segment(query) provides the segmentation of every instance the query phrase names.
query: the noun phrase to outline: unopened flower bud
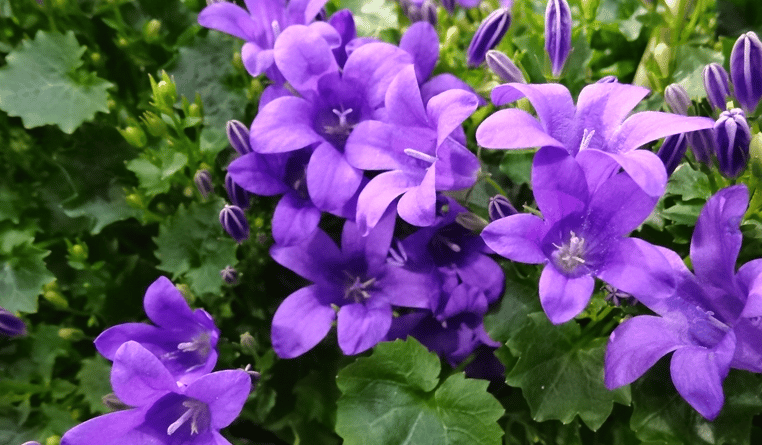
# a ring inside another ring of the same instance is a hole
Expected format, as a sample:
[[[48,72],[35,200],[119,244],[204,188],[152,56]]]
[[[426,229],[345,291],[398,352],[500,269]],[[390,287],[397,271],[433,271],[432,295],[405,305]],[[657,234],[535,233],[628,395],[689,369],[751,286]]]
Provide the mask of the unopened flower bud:
[[[1,307],[0,308],[0,334],[11,337],[26,335],[26,327],[23,321],[8,311]]]
[[[58,336],[63,339],[69,341],[77,341],[82,340],[85,336],[82,330],[75,328],[60,328],[58,332]]]
[[[22,444],[23,445],[42,445],[39,442],[35,441],[29,441]],[[42,0],[38,0],[38,3],[42,4]]]
[[[696,160],[708,166],[710,165],[712,160],[711,157],[715,150],[715,146],[714,133],[713,129],[704,129],[702,130],[694,131],[687,134],[689,144]]]
[[[45,442],[45,445],[60,445],[61,441],[61,437],[57,435],[52,435],[47,438]]]
[[[436,6],[432,0],[425,0],[420,9],[421,17],[421,21],[426,21],[435,26],[437,25],[437,10]]]
[[[494,11],[485,18],[480,24],[471,41],[467,50],[467,62],[470,67],[476,67],[485,61],[487,51],[496,47],[507,31],[511,23],[511,17],[509,8],[501,8]]]
[[[685,88],[679,84],[673,83],[666,87],[664,95],[666,104],[673,113],[687,116],[689,107],[691,106],[691,100]]]
[[[161,23],[158,19],[153,19],[145,23],[143,29],[143,33],[145,41],[149,43],[153,43],[158,41],[161,37],[160,30],[161,32]]]
[[[715,142],[716,154],[720,172],[725,176],[729,178],[736,178],[746,167],[749,160],[749,147],[751,139],[750,129],[746,120],[744,112],[740,108],[735,108],[728,111],[723,111],[714,126]]]
[[[249,130],[242,122],[235,120],[231,120],[227,122],[226,129],[227,136],[231,145],[241,156],[252,152],[249,136],[250,134]]]
[[[191,103],[188,109],[189,111],[189,116],[193,118],[201,118],[203,117],[203,113],[201,107],[196,103]]]
[[[545,48],[550,58],[551,64],[552,75],[558,78],[571,50],[571,40],[572,24],[571,11],[567,0],[548,0],[545,15]]]
[[[249,209],[251,194],[236,183],[234,181],[231,175],[228,173],[225,178],[225,188],[231,203],[243,209]]]
[[[612,83],[618,83],[618,79],[617,77],[612,75],[602,77],[599,80],[595,82],[599,84]]]
[[[665,43],[661,42],[654,47],[653,54],[653,58],[658,66],[661,73],[663,77],[668,77],[670,73],[670,63],[672,55],[672,49]]]
[[[456,2],[454,1],[456,0],[441,0],[443,7],[447,10],[450,15],[454,12]]]
[[[221,211],[219,217],[220,222],[225,231],[234,239],[239,243],[240,243],[249,238],[249,226],[243,210],[240,207],[232,205],[226,205]]]
[[[753,175],[757,178],[762,178],[762,133],[758,133],[752,138],[749,149],[750,153],[750,161],[749,163],[752,169]]]
[[[705,90],[707,94],[707,99],[712,106],[719,110],[726,110],[726,98],[730,96],[729,85],[729,77],[727,72],[722,66],[717,63],[710,63],[703,69],[703,78]]]
[[[141,119],[145,125],[149,133],[153,136],[157,137],[161,137],[165,135],[167,128],[167,124],[156,114],[150,111],[146,111],[141,117]]]
[[[256,356],[257,354],[256,341],[252,335],[248,331],[240,335],[240,344],[243,352],[249,355]]]
[[[491,71],[499,77],[502,81],[510,83],[512,82],[523,83],[527,83],[522,72],[505,53],[495,50],[491,50],[486,53],[486,62]]]
[[[211,174],[207,169],[201,169],[196,172],[194,176],[193,180],[199,192],[205,200],[214,190]]]
[[[509,216],[519,213],[506,197],[502,195],[496,195],[491,197],[489,202],[488,209],[489,217],[491,222]]]
[[[762,43],[755,32],[749,31],[738,38],[733,47],[730,58],[730,73],[734,89],[734,93],[735,97],[744,109],[748,112],[755,110],[762,96]]]
[[[137,148],[141,148],[145,146],[147,142],[147,138],[145,134],[142,129],[138,126],[130,126],[124,129],[117,129],[120,133],[129,144]]]
[[[228,265],[220,271],[220,277],[224,280],[226,284],[233,286],[237,284],[239,276],[237,271],[232,267]]]
[[[656,154],[663,162],[668,176],[671,175],[680,163],[687,150],[687,138],[685,133],[667,136]]]
[[[66,309],[69,307],[68,302],[58,291],[54,290],[47,290],[43,292],[43,298],[55,306],[60,309]]]
[[[482,218],[475,214],[470,212],[463,212],[458,214],[457,214],[455,219],[456,223],[470,231],[476,234],[481,233],[483,229],[487,226],[488,222]]]

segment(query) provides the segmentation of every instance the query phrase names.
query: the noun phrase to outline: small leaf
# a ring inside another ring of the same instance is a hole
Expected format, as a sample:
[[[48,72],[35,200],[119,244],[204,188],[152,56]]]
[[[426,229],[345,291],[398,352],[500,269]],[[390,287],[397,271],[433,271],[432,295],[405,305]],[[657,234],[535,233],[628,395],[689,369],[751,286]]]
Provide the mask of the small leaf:
[[[496,422],[505,413],[499,402],[486,391],[488,382],[483,380],[466,379],[463,374],[453,374],[439,384],[440,363],[438,358],[414,339],[400,340],[378,344],[370,357],[361,358],[340,371],[336,382],[342,394],[338,402],[336,431],[344,440],[345,445],[365,444],[370,445],[403,444],[408,445],[501,444],[502,431]]]
[[[110,363],[106,360],[99,356],[94,357],[82,360],[82,366],[76,377],[79,382],[78,393],[82,395],[93,413],[99,413],[104,414],[111,411],[102,401],[102,397],[112,392],[110,381]]]
[[[86,48],[78,44],[73,31],[68,31],[65,35],[54,32],[49,33],[39,30],[32,41],[26,40],[6,57],[7,66],[0,69],[0,108],[12,116],[21,117],[26,128],[33,128],[48,124],[57,126],[66,133],[70,134],[85,121],[92,120],[96,112],[108,112],[107,102],[108,96],[106,90],[112,87],[111,83],[92,75],[83,75],[77,70],[82,64],[81,57]]]
[[[689,164],[684,163],[678,166],[670,177],[667,185],[666,194],[679,195],[685,201],[696,199],[701,199],[705,201],[713,194],[708,179],[705,174],[692,168]]]
[[[141,188],[145,191],[147,195],[152,196],[167,192],[170,188],[172,175],[184,167],[188,161],[187,155],[177,152],[167,146],[162,146],[160,150],[153,157],[151,151],[142,152],[140,157],[127,162],[126,167],[137,176]]]
[[[49,272],[43,259],[51,252],[32,245],[33,237],[27,233],[14,230],[3,231],[0,225],[0,306],[13,313],[19,311],[32,313],[37,311],[37,298],[41,293],[44,285],[54,280],[55,276]]]

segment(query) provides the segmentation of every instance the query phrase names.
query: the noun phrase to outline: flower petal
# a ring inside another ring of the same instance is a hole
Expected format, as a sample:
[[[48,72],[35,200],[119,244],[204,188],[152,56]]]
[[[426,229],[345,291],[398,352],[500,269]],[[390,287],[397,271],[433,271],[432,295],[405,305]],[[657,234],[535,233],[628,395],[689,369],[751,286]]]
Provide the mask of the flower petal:
[[[438,300],[439,296],[440,284],[433,274],[428,272],[414,272],[402,267],[388,265],[378,282],[378,287],[381,288],[381,292],[386,295],[390,303],[396,306],[426,309],[431,308],[434,303]]]
[[[401,198],[397,206],[397,211],[402,219],[411,224],[421,227],[425,227],[433,225],[436,220],[436,193],[435,186],[436,178],[435,174],[436,168],[429,168],[420,184],[406,191]]]
[[[430,127],[434,125],[429,123],[426,112],[424,108],[415,74],[414,65],[408,65],[396,76],[389,86],[385,98],[385,103],[388,115],[392,123],[403,126]]]
[[[380,174],[372,179],[365,187],[359,195],[357,206],[357,214],[356,221],[362,233],[367,234],[370,229],[377,224],[391,203],[400,195],[418,185],[415,179],[409,175],[401,171],[391,171]]]
[[[517,214],[494,221],[486,226],[481,235],[486,245],[500,255],[513,261],[532,264],[540,264],[546,262],[547,258],[540,246],[546,230],[543,220],[533,214]]]
[[[648,306],[653,301],[670,297],[674,294],[676,285],[676,278],[668,261],[656,247],[645,241],[635,238],[626,238],[613,242],[604,263],[596,273],[597,277],[618,289],[631,294]]]
[[[169,329],[186,329],[196,327],[197,323],[189,306],[182,294],[167,277],[162,276],[155,280],[147,289],[144,299],[144,308],[147,315],[155,324],[161,327]]]
[[[338,343],[344,355],[354,355],[371,348],[384,339],[390,328],[392,319],[392,309],[390,304],[386,302],[374,302],[373,297],[364,304],[355,303],[342,306],[338,314],[337,325]]]
[[[263,155],[258,153],[249,153],[232,161],[228,166],[228,172],[231,176],[234,182],[250,192],[258,195],[267,196],[277,195],[286,193],[289,189],[268,162],[267,155]],[[280,155],[269,155],[271,157]]]
[[[299,198],[296,193],[292,192],[284,195],[278,203],[274,211],[272,221],[272,230],[273,238],[277,245],[286,246],[290,246],[298,244],[310,238],[317,229],[321,216],[320,210],[315,207],[311,201]]]
[[[210,4],[202,10],[198,16],[198,23],[202,26],[207,28],[214,29],[229,34],[247,41],[255,41],[262,32],[252,18],[248,12],[239,6],[226,2]]]
[[[301,355],[310,350],[322,340],[328,333],[336,316],[335,312],[327,302],[328,296],[320,295],[325,289],[315,284],[298,290],[290,295],[281,303],[273,317],[272,328],[272,346],[280,358],[293,358]]]
[[[582,139],[585,130],[594,131],[588,146],[589,148],[604,149],[606,143],[625,118],[644,97],[649,93],[648,89],[639,86],[617,83],[606,83],[602,84],[596,83],[587,86],[581,90],[577,102],[574,134],[577,147]]]
[[[632,179],[644,192],[653,197],[660,197],[664,192],[668,178],[664,165],[660,158],[653,152],[646,150],[633,150],[625,153],[617,153],[601,152],[613,159],[621,166],[623,170],[629,174]]]
[[[274,60],[273,51],[269,49],[263,49],[254,43],[252,42],[246,42],[241,49],[241,58],[244,65],[249,74],[255,77],[259,76],[273,66]]]
[[[284,29],[275,41],[274,50],[274,61],[287,81],[298,91],[303,95],[308,95],[317,90],[317,83],[319,78],[327,74],[338,74],[339,69],[332,52],[331,48],[322,35],[312,28],[302,25],[292,25]]]
[[[558,272],[552,265],[548,263],[543,270],[539,282],[539,296],[544,311],[553,324],[562,324],[572,319],[584,310],[591,298],[594,286],[594,280],[591,276],[585,275],[574,278],[570,278]]]
[[[326,273],[330,272],[331,267],[340,263],[343,256],[333,241],[324,231],[317,229],[313,235],[306,241],[292,246],[285,246],[277,244],[271,247],[270,254],[275,261],[305,278],[316,283],[326,282]]]
[[[670,135],[689,132],[714,127],[714,120],[704,117],[691,117],[662,112],[646,111],[634,114],[625,120],[622,124],[614,133],[608,143],[606,151],[616,153],[623,153],[631,151],[647,143]]]
[[[586,211],[589,195],[586,179],[581,166],[565,150],[554,147],[543,147],[534,156],[532,168],[532,178],[533,192],[538,206],[546,221],[553,224],[571,214]]]
[[[518,109],[507,109],[497,111],[485,119],[478,127],[476,133],[476,139],[479,145],[486,148],[499,149],[519,149],[545,146],[564,147],[563,143],[549,135],[536,119],[526,112]]]
[[[448,138],[437,148],[436,155],[438,159],[434,166],[436,173],[436,182],[435,186],[437,190],[457,190],[470,187],[476,182],[478,173],[481,167],[480,163],[477,157],[463,145],[452,138]]]
[[[424,82],[431,74],[436,64],[439,54],[439,40],[435,28],[429,23],[425,21],[419,21],[411,25],[402,37],[400,41],[399,47],[409,53],[413,58],[416,75],[419,83]]]
[[[330,144],[322,143],[314,150],[307,167],[307,186],[312,202],[320,209],[327,211],[339,211],[355,194],[362,180],[362,172],[348,164],[344,156]]]
[[[125,441],[126,436],[132,432],[145,421],[146,409],[128,409],[130,410],[118,411],[96,417],[75,426],[66,432],[61,439],[60,445],[89,445],[95,443],[102,445],[118,445],[131,442]]]
[[[186,396],[196,399],[207,404],[211,415],[211,427],[217,430],[227,427],[240,413],[251,389],[251,378],[247,372],[239,369],[226,370],[210,373],[189,384],[185,392]]]
[[[442,145],[443,141],[470,116],[478,108],[478,101],[475,94],[459,89],[454,89],[443,92],[431,98],[426,106],[427,114],[431,122],[435,122],[437,131],[437,146]]]
[[[471,92],[471,93],[478,94],[469,85],[452,74],[448,73],[442,73],[433,77],[420,86],[421,95],[425,105],[434,96],[450,89],[459,89]],[[488,102],[482,97],[477,95],[479,106],[485,106]]]
[[[394,45],[382,42],[371,42],[358,47],[351,52],[344,67],[343,74],[343,80],[357,83],[362,91],[366,91],[368,103],[373,110],[383,105],[385,97],[395,76],[407,66],[413,63],[413,58],[408,52]],[[361,39],[354,39],[353,42],[357,42]]]
[[[251,134],[252,148],[258,153],[277,153],[291,151],[306,147],[324,139],[314,130],[313,113],[313,105],[304,99],[297,97],[281,97],[270,102],[258,113],[251,126]]]
[[[598,233],[608,233],[615,236],[623,236],[637,228],[652,212],[658,199],[647,194],[626,174],[617,174],[605,181],[591,197],[589,208],[590,213],[588,219],[591,224],[591,231]]]
[[[133,341],[128,341],[119,348],[115,355],[111,375],[111,384],[115,394],[123,403],[132,406],[142,406],[150,403],[170,392],[175,392],[177,388],[175,379],[156,356],[138,343]]]

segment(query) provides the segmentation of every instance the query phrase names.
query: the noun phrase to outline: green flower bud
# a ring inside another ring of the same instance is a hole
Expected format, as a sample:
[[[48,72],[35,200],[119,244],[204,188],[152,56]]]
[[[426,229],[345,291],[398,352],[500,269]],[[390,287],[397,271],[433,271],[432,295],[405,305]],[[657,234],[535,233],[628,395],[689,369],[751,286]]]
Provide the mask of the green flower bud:
[[[69,261],[83,263],[87,260],[88,256],[88,252],[87,245],[75,244],[68,248],[69,254]]]
[[[142,209],[144,206],[141,196],[135,193],[125,195],[125,199],[128,204],[129,205],[134,208]]]
[[[203,118],[201,108],[198,104],[194,103],[189,105],[189,113],[190,117],[197,118]]]
[[[82,340],[85,336],[82,330],[75,328],[61,328],[58,332],[58,336],[63,339],[69,341],[77,341]]]
[[[671,49],[663,42],[656,45],[653,52],[653,56],[661,72],[661,74],[665,77],[669,76],[670,70]]]
[[[61,439],[61,437],[57,435],[53,435],[48,437],[45,443],[45,445],[60,445]]]
[[[48,290],[43,293],[43,298],[52,304],[56,307],[60,309],[67,309],[69,306],[67,300],[63,296],[63,295],[56,291],[52,290]]]
[[[236,52],[235,54],[234,52],[232,63],[235,69],[238,70],[243,70],[244,66],[242,61],[242,57],[240,52]]]
[[[161,37],[161,22],[156,19],[152,19],[146,23],[143,27],[143,33],[145,41],[149,43],[154,43],[158,41]]]
[[[167,125],[161,117],[154,113],[150,111],[146,111],[141,118],[149,133],[153,136],[158,137],[162,137],[166,134],[167,130]]]
[[[129,144],[137,148],[141,148],[145,146],[147,142],[146,136],[142,129],[138,126],[130,126],[125,129],[118,129],[118,130]]]
[[[241,348],[243,353],[250,355],[255,356],[257,355],[256,350],[256,341],[252,335],[248,331],[240,335],[240,342]]]

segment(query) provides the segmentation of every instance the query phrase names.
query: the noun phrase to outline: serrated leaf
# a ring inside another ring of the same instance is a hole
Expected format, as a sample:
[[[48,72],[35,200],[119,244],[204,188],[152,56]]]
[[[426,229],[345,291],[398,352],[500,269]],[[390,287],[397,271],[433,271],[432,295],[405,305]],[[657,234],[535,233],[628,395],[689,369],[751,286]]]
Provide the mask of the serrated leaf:
[[[510,180],[516,184],[531,183],[531,168],[535,150],[527,151],[523,150],[519,151],[511,150],[505,153],[499,167],[501,172],[503,172]]]
[[[342,369],[337,376],[337,385],[343,394],[338,401],[336,431],[344,440],[345,445],[365,444],[396,445],[500,444],[503,432],[496,422],[505,412],[499,402],[485,390],[489,382],[482,380],[466,379],[463,374],[453,374],[439,384],[440,363],[438,358],[413,338],[403,341],[385,342],[376,346],[371,356],[362,358]]]
[[[393,4],[380,0],[340,0],[341,7],[352,10],[358,35],[363,36],[376,36],[382,29],[389,28],[399,28],[399,24],[397,18],[397,13]]]
[[[505,291],[496,311],[491,312],[484,317],[484,328],[491,338],[497,341],[505,342],[531,321],[527,316],[531,313],[542,310],[540,304],[536,285],[532,286],[519,281],[508,270],[506,274]]]
[[[44,258],[51,252],[32,245],[33,238],[23,232],[13,230],[0,232],[0,306],[13,313],[19,311],[32,313],[37,311],[37,298],[40,294],[44,285],[54,280],[55,276],[46,268]]]
[[[705,203],[706,202],[694,200],[695,201],[679,203],[665,209],[661,212],[661,216],[678,224],[690,226],[694,226],[698,218],[698,216]]]
[[[677,195],[681,196],[684,201],[695,199],[707,200],[712,194],[712,190],[709,183],[709,180],[704,173],[693,169],[688,163],[680,164],[670,177],[667,185],[666,194]]]
[[[199,295],[206,293],[218,293],[223,283],[218,273],[226,266],[237,264],[235,252],[237,244],[223,232],[217,216],[224,205],[222,198],[216,197],[204,203],[193,202],[187,208],[181,205],[176,214],[160,224],[158,237],[154,238],[157,247],[156,256],[160,261],[158,268],[172,274],[173,278],[186,277],[193,292]]]
[[[68,31],[65,35],[55,32],[45,32],[39,29],[33,41],[26,40],[6,57],[7,66],[0,69],[0,108],[12,116],[19,116],[27,129],[49,124],[57,126],[66,133],[70,134],[85,121],[92,120],[96,112],[108,112],[107,101],[108,95],[106,90],[112,87],[111,83],[92,75],[86,75],[76,70],[82,65],[81,57],[86,48],[78,44],[73,31]]]
[[[591,430],[597,430],[610,415],[615,401],[626,405],[630,403],[629,386],[612,391],[605,388],[603,377],[603,362],[606,343],[606,338],[594,338],[590,340],[581,340],[581,330],[575,320],[556,327],[550,323],[544,313],[529,314],[531,321],[507,342],[512,354],[520,358],[506,376],[506,381],[509,385],[521,388],[535,420],[540,421],[556,419],[566,424],[573,421],[577,414]]]
[[[184,167],[188,163],[188,158],[185,154],[178,152],[167,146],[162,146],[158,152],[144,151],[139,158],[130,161],[126,163],[127,169],[133,172],[137,177],[141,187],[148,196],[153,196],[167,192],[170,188],[172,175]]]
[[[71,218],[84,217],[90,219],[90,233],[96,235],[100,233],[103,228],[114,222],[121,221],[133,217],[138,218],[142,215],[140,211],[129,206],[126,202],[124,192],[121,187],[114,184],[108,189],[108,199],[97,196],[87,201],[73,205],[70,203],[63,209],[65,214]]]
[[[696,46],[682,45],[675,49],[675,54],[674,58],[677,63],[673,77],[673,81],[683,86],[692,100],[699,100],[707,95],[706,94],[703,83],[703,70],[706,65],[710,63],[718,63],[723,66],[724,58],[721,52],[702,46]]]
[[[112,392],[110,381],[110,363],[106,360],[99,356],[82,360],[82,366],[76,377],[79,382],[78,393],[82,395],[93,413],[99,413],[104,414],[110,412],[109,408],[102,402],[102,397]]]

